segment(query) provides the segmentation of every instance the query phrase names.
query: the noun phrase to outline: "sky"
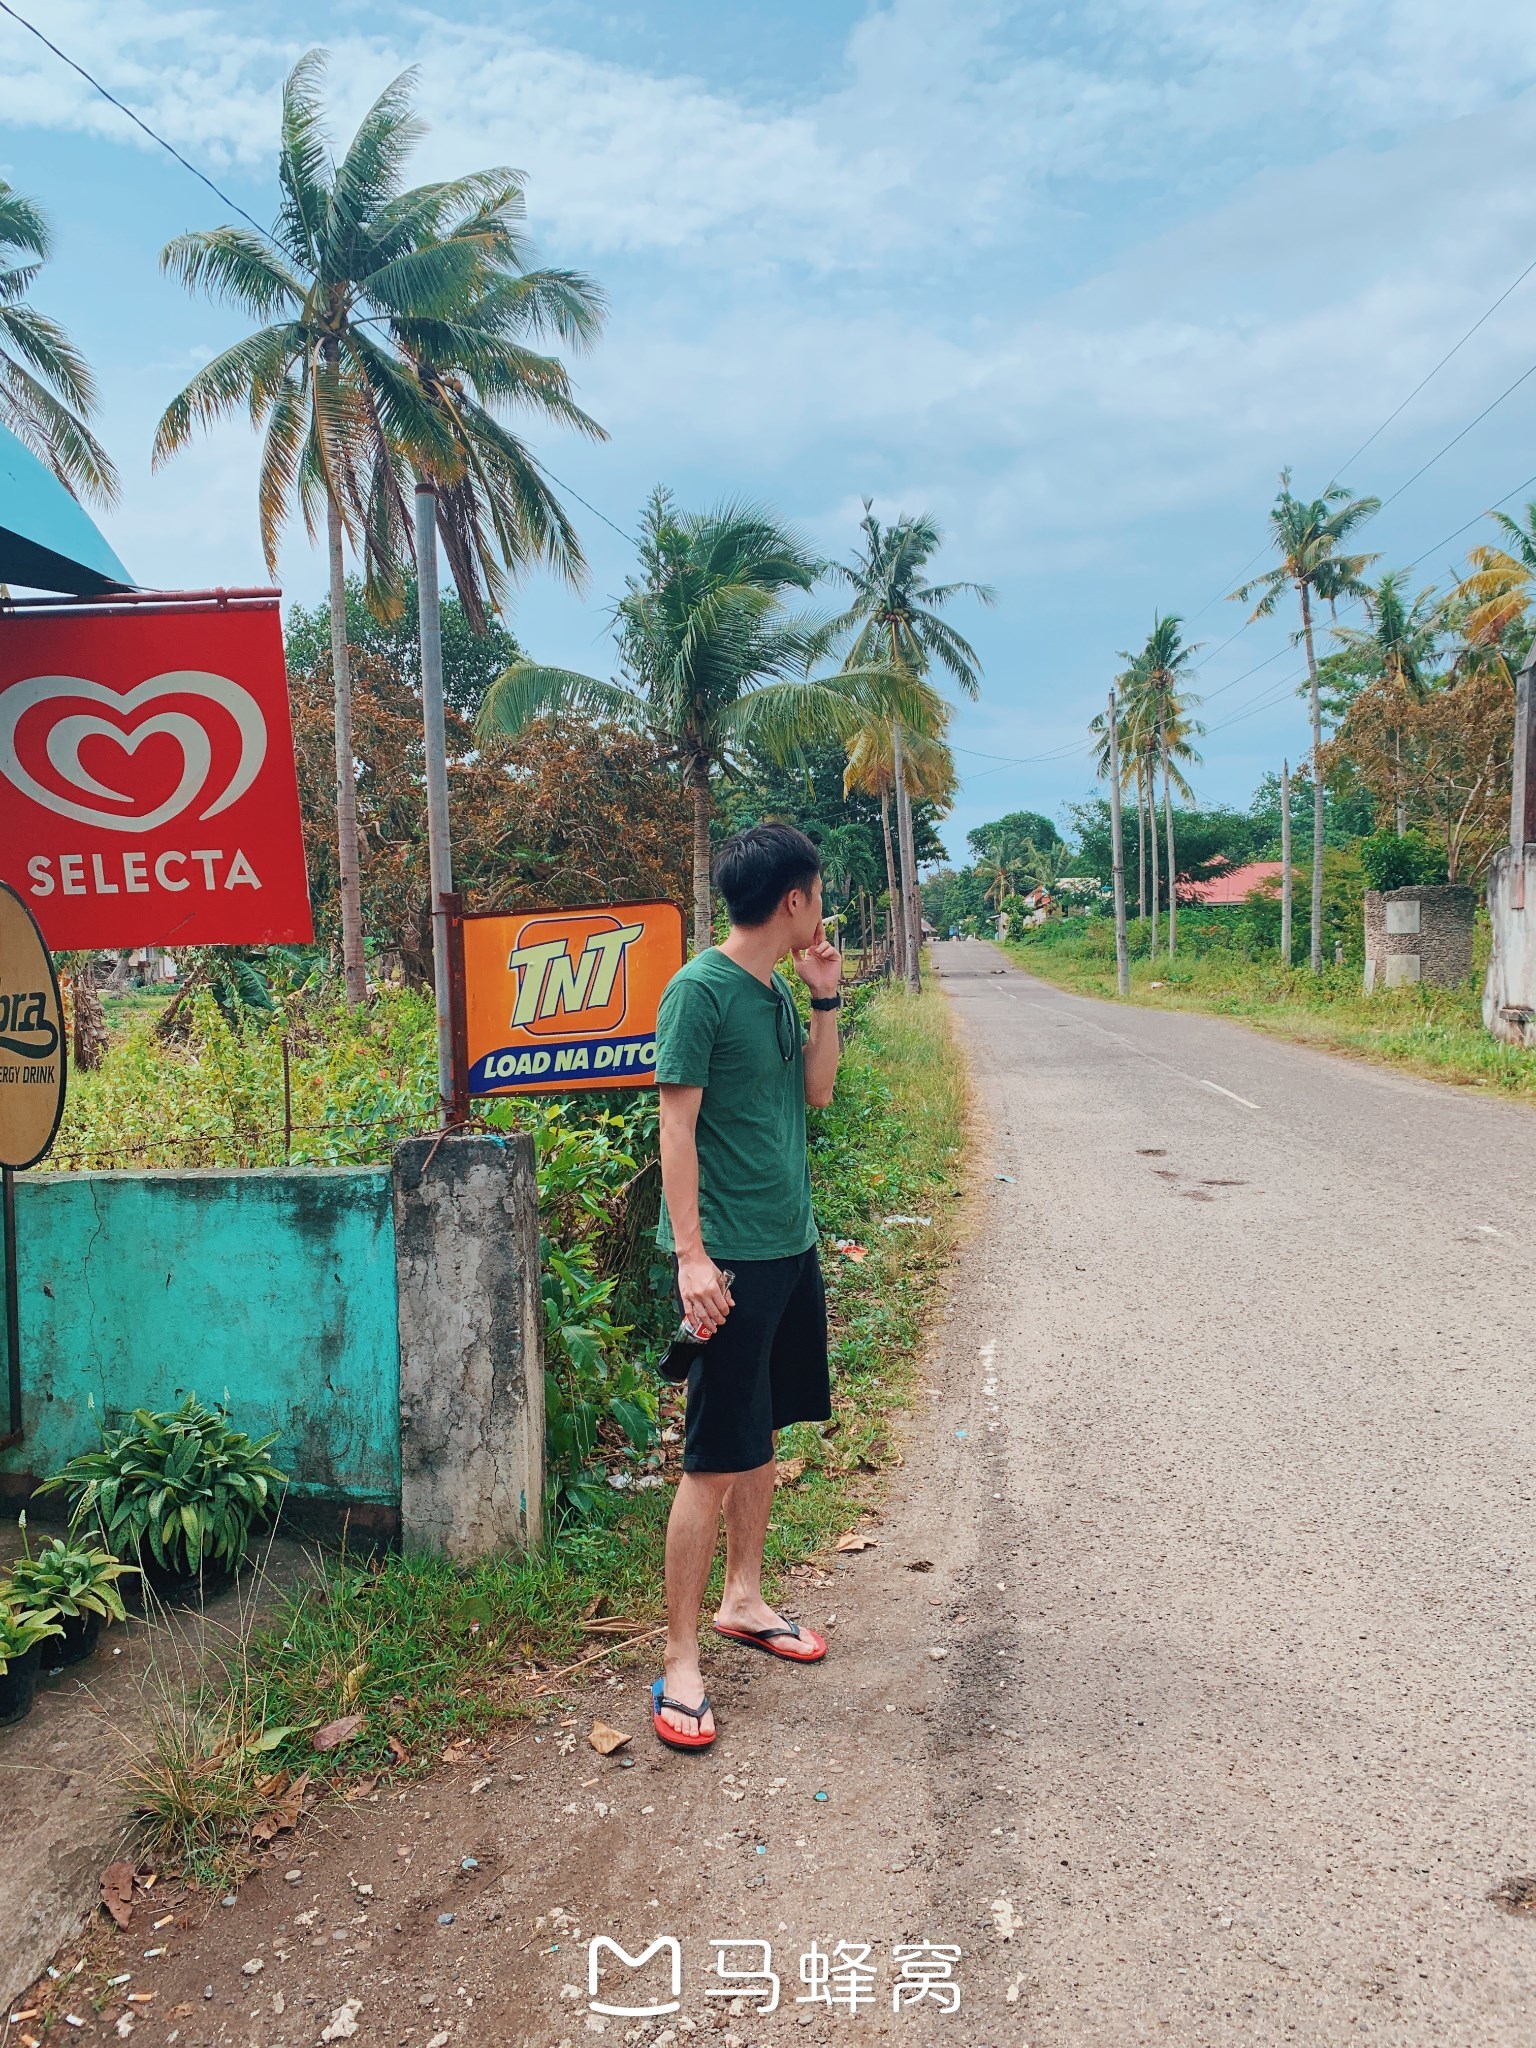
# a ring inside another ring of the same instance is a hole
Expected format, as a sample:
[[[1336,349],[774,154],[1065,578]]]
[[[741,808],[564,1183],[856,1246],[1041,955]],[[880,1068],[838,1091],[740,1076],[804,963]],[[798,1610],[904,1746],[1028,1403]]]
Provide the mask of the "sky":
[[[864,497],[883,515],[927,511],[946,536],[937,574],[992,584],[996,606],[959,602],[951,615],[982,655],[984,687],[951,728],[963,789],[943,836],[959,858],[967,829],[1012,808],[1056,814],[1094,790],[1085,726],[1157,611],[1181,613],[1200,648],[1201,800],[1245,805],[1262,777],[1308,746],[1288,619],[1251,625],[1226,593],[1265,564],[1266,514],[1283,464],[1307,496],[1334,480],[1387,501],[1367,534],[1382,563],[1445,584],[1496,503],[1536,497],[1536,375],[1472,424],[1536,359],[1536,275],[1518,286],[1415,396],[1408,395],[1536,257],[1536,8],[1455,9],[1435,0],[1077,0],[1066,6],[991,0],[659,0],[652,6],[323,4],[154,5],[144,0],[11,0],[258,220],[271,219],[280,80],[304,49],[325,46],[339,144],[384,83],[414,64],[428,132],[412,164],[421,179],[505,164],[527,173],[530,226],[541,259],[592,273],[612,304],[603,339],[574,365],[579,400],[609,431],[600,446],[532,426],[532,445],[569,490],[592,574],[581,595],[536,575],[519,592],[513,628],[538,659],[608,673],[610,607],[634,561],[626,534],[658,481],[693,508],[731,497],[767,502],[830,559],[852,554]],[[123,475],[123,501],[100,524],[139,582],[174,588],[266,582],[256,528],[254,436],[236,421],[153,475],[148,454],[158,414],[196,367],[242,332],[240,317],[161,276],[158,251],[177,232],[230,219],[229,208],[9,19],[0,14],[0,173],[49,211],[57,249],[32,298],[66,324],[98,370],[102,434]],[[294,521],[278,569],[287,594],[311,602],[324,592],[324,558]]]

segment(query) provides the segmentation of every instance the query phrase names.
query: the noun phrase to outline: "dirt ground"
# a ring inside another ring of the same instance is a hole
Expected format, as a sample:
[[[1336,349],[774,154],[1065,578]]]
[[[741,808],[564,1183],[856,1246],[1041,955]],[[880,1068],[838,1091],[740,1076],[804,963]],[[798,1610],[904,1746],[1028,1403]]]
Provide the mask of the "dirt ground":
[[[327,2039],[410,2048],[558,2048],[718,2037],[723,2048],[860,2040],[967,2048],[1253,2048],[1375,2039],[1399,2048],[1517,2048],[1536,2039],[1536,1918],[1500,1912],[1488,1895],[1509,1872],[1536,1866],[1529,1526],[1533,1417],[1525,1378],[1536,1241],[1536,1118],[1270,1042],[1212,1020],[1127,1012],[1045,991],[977,944],[936,948],[974,1061],[989,1139],[968,1237],[927,1361],[928,1392],[868,1548],[796,1579],[795,1611],[830,1637],[827,1663],[802,1670],[720,1643],[706,1657],[722,1734],[700,1758],[662,1752],[648,1728],[648,1664],[568,1695],[547,1723],[309,1821],[232,1903],[156,1932],[152,1896],[115,1944],[121,1999],[73,2035],[190,2048],[308,2048]],[[602,1935],[632,1956],[672,1940],[637,1967],[607,1952],[594,1993],[587,1944]],[[606,1759],[586,1739],[595,1718],[634,1736]],[[771,1966],[779,1987],[721,1977]],[[646,2019],[593,2005],[670,2007]]]

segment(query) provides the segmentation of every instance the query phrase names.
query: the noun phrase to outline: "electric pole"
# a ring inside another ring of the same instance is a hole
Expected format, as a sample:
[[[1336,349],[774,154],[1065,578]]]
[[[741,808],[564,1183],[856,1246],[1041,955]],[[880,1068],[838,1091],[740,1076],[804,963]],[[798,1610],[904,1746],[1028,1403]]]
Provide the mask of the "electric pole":
[[[1129,976],[1124,873],[1121,793],[1116,693],[1111,688],[1108,699],[1108,718],[1114,907],[1118,993],[1122,998],[1129,995]]]
[[[1282,763],[1281,788],[1281,835],[1282,859],[1281,928],[1280,948],[1284,964],[1289,968],[1292,963],[1292,930],[1293,896],[1291,808],[1289,768],[1287,760]]]

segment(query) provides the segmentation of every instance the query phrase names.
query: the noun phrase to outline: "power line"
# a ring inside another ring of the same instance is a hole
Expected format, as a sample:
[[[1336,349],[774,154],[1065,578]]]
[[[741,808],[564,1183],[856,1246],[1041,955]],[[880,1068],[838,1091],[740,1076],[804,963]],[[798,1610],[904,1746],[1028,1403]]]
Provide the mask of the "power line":
[[[151,140],[163,149],[233,211],[265,238],[270,232],[209,177],[87,70],[5,0],[0,0],[0,10],[24,28],[96,92],[130,120]],[[637,545],[634,537],[548,469],[537,457],[530,457],[550,480],[631,545]]]
[[[202,171],[74,59],[57,46],[33,23],[20,14],[5,0],[0,0],[0,9],[25,29],[96,92],[133,122],[143,133],[164,150],[265,238],[269,232]]]
[[[1536,269],[1536,258],[1526,267],[1465,332],[1363,443],[1341,464],[1336,467],[1332,482],[1337,482],[1340,470],[1346,470],[1372,444],[1492,315]]]
[[[1341,463],[1335,466],[1331,476],[1329,488],[1338,482],[1341,473],[1349,468],[1386,430],[1439,373],[1446,365],[1501,306],[1536,269],[1536,258],[1519,273],[1519,274],[1494,300],[1472,324],[1444,354],[1361,444]],[[1238,582],[1269,551],[1267,542],[1238,573]],[[1191,623],[1200,617],[1226,593],[1219,591],[1194,613],[1189,615]],[[1389,503],[1425,472],[1422,468],[1383,503]],[[1525,377],[1522,377],[1494,402],[1495,406],[1511,393]],[[1486,410],[1462,432],[1470,431],[1470,427],[1476,425],[1481,418],[1486,417]],[[1456,445],[1454,440],[1439,452],[1443,455],[1450,447]],[[1438,455],[1423,467],[1428,468],[1439,459]]]
[[[605,524],[632,546],[637,548],[640,544],[635,536],[626,531],[557,476],[536,456],[532,455],[530,450],[530,458],[548,479]],[[0,5],[4,5],[4,0],[0,0]]]

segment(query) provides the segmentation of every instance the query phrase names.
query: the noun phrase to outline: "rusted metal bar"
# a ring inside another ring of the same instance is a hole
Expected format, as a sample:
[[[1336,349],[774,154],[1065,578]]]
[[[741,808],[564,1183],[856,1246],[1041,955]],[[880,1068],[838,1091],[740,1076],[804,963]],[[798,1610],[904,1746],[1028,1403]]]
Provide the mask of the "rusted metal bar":
[[[470,1115],[467,1043],[467,1019],[463,938],[463,895],[458,892],[444,892],[441,901],[446,912],[452,1049],[452,1093],[446,1121],[448,1128],[467,1123]]]
[[[54,616],[100,616],[172,609],[253,609],[274,606],[281,601],[281,589],[274,586],[217,588],[203,590],[171,591],[115,592],[97,599],[73,597],[19,599],[9,598],[0,603],[0,616],[11,613]]]

